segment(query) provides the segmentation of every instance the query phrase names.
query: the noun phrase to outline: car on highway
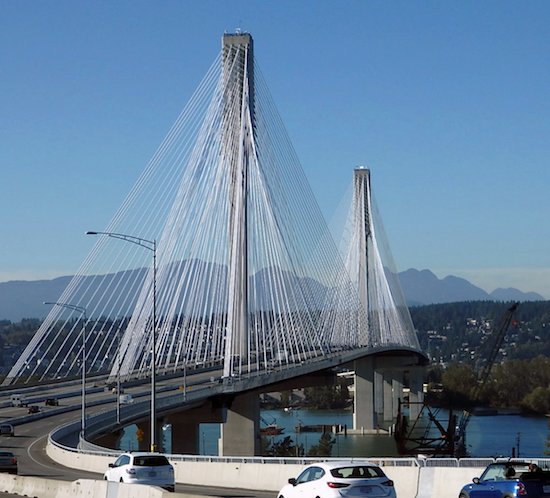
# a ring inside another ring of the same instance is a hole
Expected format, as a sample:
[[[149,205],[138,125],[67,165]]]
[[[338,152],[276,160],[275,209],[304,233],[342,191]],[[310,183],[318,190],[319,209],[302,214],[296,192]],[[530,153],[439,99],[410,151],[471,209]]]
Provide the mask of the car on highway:
[[[342,498],[347,496],[355,498],[396,498],[396,494],[393,481],[389,479],[379,466],[369,462],[353,461],[333,461],[311,464],[305,467],[296,478],[289,478],[287,484],[278,493],[278,498],[298,498],[307,497],[330,498]]]
[[[131,404],[134,402],[133,398],[131,394],[123,394],[119,395],[119,403],[122,404]]]
[[[40,411],[40,407],[36,405],[30,405],[28,408],[28,413],[30,414],[39,413]]]
[[[104,480],[119,482],[151,485],[158,486],[172,492],[175,490],[175,480],[174,469],[168,460],[166,456],[157,453],[137,452],[121,454],[114,463],[109,464],[109,468],[104,475]]]
[[[504,461],[490,464],[479,477],[475,477],[472,483],[464,485],[459,494],[459,498],[517,498],[521,497],[536,498],[550,498],[550,471],[541,469],[531,462],[519,461]]]
[[[0,436],[14,436],[14,429],[13,425],[9,424],[0,424]]]
[[[18,465],[16,456],[12,452],[8,451],[0,451],[0,472],[7,472],[11,474],[17,474],[18,470]]]

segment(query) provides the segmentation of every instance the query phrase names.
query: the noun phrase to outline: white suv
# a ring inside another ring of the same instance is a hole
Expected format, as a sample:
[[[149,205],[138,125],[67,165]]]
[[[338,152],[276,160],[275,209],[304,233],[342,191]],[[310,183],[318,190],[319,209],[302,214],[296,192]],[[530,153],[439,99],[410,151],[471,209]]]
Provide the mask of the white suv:
[[[151,485],[158,486],[173,492],[175,489],[175,480],[173,467],[165,456],[161,454],[155,453],[136,452],[134,453],[124,453],[120,455],[114,463],[109,464],[109,468],[104,475],[105,480],[110,481]]]

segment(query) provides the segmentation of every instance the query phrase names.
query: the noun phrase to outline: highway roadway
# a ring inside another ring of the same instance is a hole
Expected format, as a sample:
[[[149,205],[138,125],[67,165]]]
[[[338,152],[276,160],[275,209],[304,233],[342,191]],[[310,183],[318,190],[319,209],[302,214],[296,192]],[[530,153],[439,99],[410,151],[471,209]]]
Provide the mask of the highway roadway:
[[[42,414],[51,411],[52,415],[44,418],[36,419],[16,425],[14,437],[0,436],[0,448],[14,452],[18,459],[19,475],[32,476],[69,481],[80,479],[103,479],[101,474],[72,469],[60,465],[49,458],[46,454],[46,446],[49,433],[57,427],[79,420],[81,416],[79,404],[81,400],[78,384],[53,387],[40,393],[24,393],[31,403],[40,407]],[[176,491],[180,493],[189,493],[209,496],[253,498],[273,498],[274,492],[236,489],[190,486],[183,484],[176,484]],[[28,407],[15,407],[9,406],[10,393],[1,393],[0,398],[0,423],[7,423],[11,420],[27,416]],[[116,396],[98,384],[97,392],[86,394],[87,403],[102,400],[108,403],[108,409],[114,409]],[[148,395],[147,384],[126,389],[125,392],[137,397]],[[50,397],[58,397],[59,407],[45,405],[43,400]],[[105,409],[105,404],[87,408],[88,416]],[[53,413],[56,409],[71,405],[73,410],[63,413]],[[202,382],[211,375],[206,373],[197,377],[190,385],[196,382]],[[182,379],[163,382],[171,385],[176,390]],[[7,498],[13,495],[4,494]]]

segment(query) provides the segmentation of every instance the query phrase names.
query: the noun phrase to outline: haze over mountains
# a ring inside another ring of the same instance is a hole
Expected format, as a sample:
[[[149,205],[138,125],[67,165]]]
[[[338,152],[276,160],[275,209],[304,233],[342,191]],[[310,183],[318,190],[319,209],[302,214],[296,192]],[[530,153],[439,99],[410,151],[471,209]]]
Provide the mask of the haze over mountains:
[[[513,288],[503,289],[499,288],[489,293],[462,278],[451,276],[440,279],[429,270],[423,270],[409,269],[399,274],[402,288],[407,302],[411,306],[452,302],[485,300],[504,301],[530,301],[545,300],[542,296],[534,292],[523,292]],[[49,280],[0,282],[0,319],[6,319],[16,323],[25,318],[44,318],[51,308],[44,305],[44,301],[56,301],[72,278],[71,276],[65,276]]]

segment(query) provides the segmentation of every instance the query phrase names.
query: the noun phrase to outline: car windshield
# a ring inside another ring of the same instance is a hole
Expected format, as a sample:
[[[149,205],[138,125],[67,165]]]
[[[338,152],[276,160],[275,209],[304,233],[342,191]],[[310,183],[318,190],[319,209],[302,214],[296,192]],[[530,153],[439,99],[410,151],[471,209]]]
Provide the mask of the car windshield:
[[[348,466],[336,468],[330,471],[333,477],[342,478],[372,478],[383,477],[384,474],[380,468],[371,466],[359,465],[355,465],[351,466]]]
[[[138,466],[147,466],[151,467],[160,466],[166,466],[170,464],[166,457],[162,456],[142,456],[136,457],[134,459],[133,465]]]
[[[520,462],[514,463],[513,462],[508,464],[494,464],[489,466],[484,473],[481,478],[482,481],[491,481],[517,478],[521,473],[528,472],[529,468],[527,463]]]

